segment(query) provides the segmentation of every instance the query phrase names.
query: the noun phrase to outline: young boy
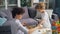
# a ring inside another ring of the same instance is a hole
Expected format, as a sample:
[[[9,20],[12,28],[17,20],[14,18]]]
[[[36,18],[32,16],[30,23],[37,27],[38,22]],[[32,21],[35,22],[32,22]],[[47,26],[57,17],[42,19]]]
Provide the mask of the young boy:
[[[12,23],[12,29],[13,27],[12,31],[13,29],[13,34],[17,34],[18,32],[21,33],[18,31],[22,30],[21,31],[25,33],[23,34],[29,34],[33,31],[41,27],[39,26],[38,26],[32,29],[28,29],[22,25],[28,26],[25,24],[20,22],[20,20],[22,17],[25,11],[21,8],[17,7],[12,10],[12,15],[15,21],[16,22]]]
[[[41,18],[41,20],[40,24],[43,25],[44,28],[48,28],[51,29],[51,25],[49,19],[49,17],[46,11],[45,10],[45,4],[46,3],[42,2],[38,4],[37,4],[35,8],[37,10],[37,14],[35,18],[35,19],[40,18]]]

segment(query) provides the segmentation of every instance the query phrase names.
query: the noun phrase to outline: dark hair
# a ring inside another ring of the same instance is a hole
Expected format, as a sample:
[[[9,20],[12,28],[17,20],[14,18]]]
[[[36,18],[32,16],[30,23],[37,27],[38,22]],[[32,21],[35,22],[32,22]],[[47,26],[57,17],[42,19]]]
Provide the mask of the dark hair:
[[[43,8],[42,4],[46,4],[43,2],[38,3],[35,7],[35,9],[42,9]]]
[[[22,8],[16,7],[14,9],[13,7],[12,14],[13,18],[15,18],[16,14],[19,15],[25,14],[23,13],[25,12]]]

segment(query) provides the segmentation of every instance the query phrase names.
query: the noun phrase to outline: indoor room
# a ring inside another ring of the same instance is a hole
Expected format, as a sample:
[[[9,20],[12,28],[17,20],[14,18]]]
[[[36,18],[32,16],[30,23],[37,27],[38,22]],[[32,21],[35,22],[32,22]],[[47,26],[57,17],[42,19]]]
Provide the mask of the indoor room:
[[[60,0],[0,0],[0,34],[60,34]]]

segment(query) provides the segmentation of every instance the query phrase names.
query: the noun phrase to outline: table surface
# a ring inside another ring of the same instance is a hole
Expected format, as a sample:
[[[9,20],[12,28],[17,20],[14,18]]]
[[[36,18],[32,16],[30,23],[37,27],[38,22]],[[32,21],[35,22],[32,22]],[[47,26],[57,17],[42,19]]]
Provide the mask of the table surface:
[[[49,29],[38,29],[33,32],[31,33],[34,34],[46,34]]]

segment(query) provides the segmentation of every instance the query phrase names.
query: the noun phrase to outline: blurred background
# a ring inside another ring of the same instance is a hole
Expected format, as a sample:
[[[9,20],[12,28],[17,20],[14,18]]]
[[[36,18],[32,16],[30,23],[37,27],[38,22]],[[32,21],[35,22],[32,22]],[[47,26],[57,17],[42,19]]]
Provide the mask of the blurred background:
[[[60,21],[60,0],[0,0],[0,9],[8,9],[8,8],[12,8],[17,6],[17,7],[24,7],[27,6],[27,7],[35,7],[39,2],[45,2],[46,3],[46,9],[49,15],[52,15],[53,14],[53,16],[50,16],[50,18],[52,17],[53,20],[52,20],[52,32],[53,32],[53,34],[57,34],[57,33],[60,34],[60,22],[59,21]],[[56,16],[56,15],[58,15]],[[54,14],[53,13],[54,13]],[[58,17],[57,16],[58,16]],[[57,19],[58,18],[58,19]],[[55,19],[56,19],[56,20]],[[58,32],[57,31],[58,31]]]
[[[53,4],[55,4],[55,0],[0,0],[0,8],[5,8],[18,6],[19,7],[25,7],[23,6],[34,7],[37,3],[41,2],[45,2],[46,4],[46,9],[53,9],[55,5]]]

